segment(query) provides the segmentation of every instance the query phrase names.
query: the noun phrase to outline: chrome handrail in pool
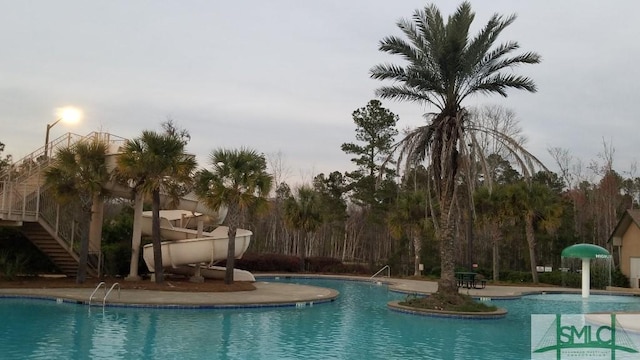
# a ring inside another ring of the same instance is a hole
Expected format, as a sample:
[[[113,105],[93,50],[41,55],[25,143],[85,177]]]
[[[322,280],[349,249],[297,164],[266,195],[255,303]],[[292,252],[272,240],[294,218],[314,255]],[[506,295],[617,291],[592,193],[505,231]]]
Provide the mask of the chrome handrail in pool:
[[[370,280],[372,280],[379,274],[385,270],[387,270],[387,276],[389,279],[390,275],[390,266],[388,265],[386,265],[379,270],[373,275],[370,278]]]
[[[100,287],[104,286],[105,294],[105,298],[107,294],[106,283],[104,282],[100,282],[96,287],[92,293],[91,294],[89,298],[89,307],[91,304],[92,298],[93,298],[95,294],[98,290]]]
[[[118,287],[118,299],[120,299],[120,291],[121,289],[119,283],[115,282],[111,287],[108,292],[106,292],[105,296],[103,299],[103,307],[105,306],[106,300],[109,295],[116,286]],[[105,288],[106,290],[106,285]]]

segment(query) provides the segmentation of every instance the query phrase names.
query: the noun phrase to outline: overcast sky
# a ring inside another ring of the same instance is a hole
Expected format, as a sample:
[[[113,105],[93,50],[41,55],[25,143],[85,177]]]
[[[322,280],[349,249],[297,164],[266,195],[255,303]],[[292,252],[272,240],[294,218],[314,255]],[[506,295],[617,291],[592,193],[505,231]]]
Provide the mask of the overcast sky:
[[[208,155],[214,148],[247,146],[271,156],[278,152],[289,173],[289,181],[310,180],[315,173],[352,170],[351,157],[339,150],[342,143],[355,141],[355,127],[350,114],[376,96],[373,91],[383,83],[369,78],[370,67],[382,62],[402,62],[377,50],[382,37],[398,33],[397,20],[410,17],[414,10],[428,3],[415,0],[322,0],[172,1],[0,0],[0,105],[0,142],[6,143],[5,153],[17,159],[44,145],[46,124],[55,121],[56,108],[71,104],[84,110],[84,120],[78,125],[57,124],[51,131],[52,140],[70,131],[83,135],[98,130],[133,139],[146,129],[156,130],[169,117],[192,134],[188,150],[197,155],[201,166],[207,166]],[[517,21],[503,32],[499,42],[518,40],[522,50],[539,52],[543,63],[517,68],[517,72],[535,79],[539,90],[536,94],[510,90],[509,97],[474,97],[465,105],[498,104],[514,110],[528,139],[528,148],[551,168],[556,169],[546,148],[563,147],[585,162],[598,158],[604,140],[615,147],[614,166],[620,172],[628,171],[632,162],[638,159],[638,120],[640,40],[640,1],[565,0],[495,1],[471,1],[476,16],[474,32],[494,13],[519,15]],[[432,109],[382,99],[383,105],[400,116],[399,130],[423,124],[422,114]],[[445,16],[454,11],[459,1],[436,1]]]

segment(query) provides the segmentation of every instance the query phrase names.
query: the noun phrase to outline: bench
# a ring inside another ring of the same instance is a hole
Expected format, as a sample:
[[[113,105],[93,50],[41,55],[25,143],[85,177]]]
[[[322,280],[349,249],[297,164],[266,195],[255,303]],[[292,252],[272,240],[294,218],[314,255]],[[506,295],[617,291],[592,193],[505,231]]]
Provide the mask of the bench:
[[[459,287],[465,287],[469,289],[473,287],[475,287],[475,279],[476,275],[475,273],[467,272],[459,272],[454,275],[456,275],[457,285]]]
[[[480,279],[475,281],[474,286],[475,289],[484,289],[486,286],[487,280],[485,279]]]

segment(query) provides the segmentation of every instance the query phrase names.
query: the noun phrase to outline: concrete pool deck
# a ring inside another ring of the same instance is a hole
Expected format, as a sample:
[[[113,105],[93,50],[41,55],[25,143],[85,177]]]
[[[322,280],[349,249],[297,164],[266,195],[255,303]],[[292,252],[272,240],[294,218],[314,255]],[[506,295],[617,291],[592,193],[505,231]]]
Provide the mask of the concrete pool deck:
[[[151,306],[162,307],[166,306],[189,307],[202,307],[279,306],[326,302],[334,300],[339,294],[336,290],[312,286],[258,281],[253,284],[257,290],[232,292],[190,292],[122,289],[119,293],[117,288],[110,293],[105,302],[109,305],[138,306]],[[89,288],[10,288],[8,289],[0,289],[0,297],[18,296],[27,297],[62,299],[66,301],[89,304],[89,299],[94,290]],[[104,292],[101,288],[92,299],[91,305],[103,305]]]
[[[234,292],[188,292],[122,289],[119,294],[117,288],[109,295],[105,303],[111,306],[187,307],[265,307],[288,306],[303,306],[335,300],[340,295],[336,290],[313,286],[271,282],[269,280],[276,277],[285,278],[305,277],[352,280],[357,281],[372,281],[367,277],[315,275],[305,274],[298,275],[286,274],[256,274],[255,290]],[[0,297],[26,297],[56,299],[87,304],[94,289],[86,288],[0,288]],[[471,289],[461,288],[459,292],[476,297],[503,298],[516,298],[526,294],[546,292],[571,292],[580,293],[580,289],[553,287],[503,286],[488,285],[483,289]],[[437,283],[433,281],[412,280],[393,278],[377,278],[376,282],[387,284],[390,290],[405,293],[416,293],[423,294],[432,293],[437,290]],[[609,294],[631,294],[640,295],[637,289],[618,289],[605,292]],[[101,288],[91,301],[92,305],[102,305],[104,293]],[[595,294],[604,292],[602,291],[591,291]]]

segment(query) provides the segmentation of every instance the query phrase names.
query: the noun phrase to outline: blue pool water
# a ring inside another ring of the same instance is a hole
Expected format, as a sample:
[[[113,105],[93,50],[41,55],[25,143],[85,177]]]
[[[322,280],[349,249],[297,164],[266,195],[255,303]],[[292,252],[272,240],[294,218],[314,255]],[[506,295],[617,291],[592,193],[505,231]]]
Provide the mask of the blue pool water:
[[[403,299],[405,295],[392,292],[383,286],[360,282],[319,279],[287,279],[279,280],[337,289],[341,294],[335,302],[306,307],[220,310],[216,309],[164,309],[107,307],[103,312],[102,308],[49,301],[10,298],[0,299],[0,358],[6,359],[316,359],[530,359],[530,313],[575,313],[605,311],[640,310],[640,299],[632,297],[593,296],[586,305],[577,295],[546,295],[528,296],[518,300],[493,301],[497,306],[507,308],[509,312],[506,318],[495,320],[456,320],[418,316],[391,311],[385,306],[389,300]]]

